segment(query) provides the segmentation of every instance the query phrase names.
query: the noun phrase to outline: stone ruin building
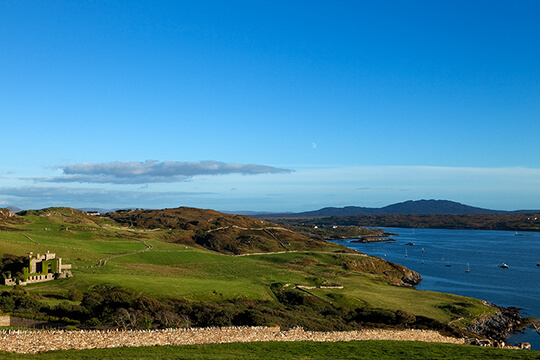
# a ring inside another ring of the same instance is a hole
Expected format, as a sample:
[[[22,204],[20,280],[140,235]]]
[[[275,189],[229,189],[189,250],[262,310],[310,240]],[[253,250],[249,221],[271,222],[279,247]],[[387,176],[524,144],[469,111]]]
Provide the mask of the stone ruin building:
[[[73,276],[70,270],[71,268],[71,264],[62,264],[62,258],[56,258],[56,254],[48,252],[42,255],[38,253],[35,257],[31,251],[28,255],[28,258],[22,272],[22,278],[13,278],[11,273],[4,273],[2,277],[5,285],[26,285],[32,283],[44,282],[62,278],[68,278]]]

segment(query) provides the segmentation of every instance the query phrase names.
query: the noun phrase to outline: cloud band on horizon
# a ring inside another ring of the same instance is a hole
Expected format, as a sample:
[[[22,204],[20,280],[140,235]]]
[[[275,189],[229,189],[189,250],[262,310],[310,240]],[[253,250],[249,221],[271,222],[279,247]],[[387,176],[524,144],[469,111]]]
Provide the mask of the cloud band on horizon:
[[[20,181],[48,182],[52,178],[16,178],[12,176],[0,176],[0,204],[13,205],[23,208],[32,208],[69,205],[74,207],[95,206],[105,208],[137,207],[144,208],[157,208],[174,207],[178,205],[218,209],[286,212],[291,211],[307,211],[329,206],[358,206],[377,207],[412,199],[445,199],[480,207],[500,210],[537,209],[540,202],[540,169],[519,167],[505,168],[480,168],[425,166],[373,166],[308,168],[297,165],[295,173],[284,176],[276,176],[270,173],[255,177],[245,177],[238,171],[226,177],[209,176],[201,181],[184,182],[181,186],[158,185],[139,187],[119,186],[121,178],[111,185],[76,185],[66,182],[48,187],[32,186],[19,186]],[[116,163],[107,163],[73,168],[73,176],[96,176],[105,171],[96,166]],[[124,171],[123,176],[148,176],[145,172],[140,173],[124,164],[124,168],[115,171]]]
[[[59,182],[100,183],[125,184],[162,183],[167,183],[187,181],[194,176],[239,174],[248,175],[289,173],[295,170],[279,168],[265,165],[229,163],[211,160],[203,161],[191,161],[187,162],[147,160],[143,162],[119,162],[97,163],[84,162],[60,167],[63,171],[63,175],[50,178],[35,179],[36,181]]]

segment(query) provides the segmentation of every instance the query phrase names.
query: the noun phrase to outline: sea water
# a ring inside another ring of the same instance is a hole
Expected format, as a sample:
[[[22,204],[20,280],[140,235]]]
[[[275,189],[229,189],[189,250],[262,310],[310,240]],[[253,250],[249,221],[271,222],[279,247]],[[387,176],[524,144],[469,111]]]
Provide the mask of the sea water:
[[[482,299],[497,305],[507,307],[512,306],[521,308],[521,316],[532,316],[540,318],[540,266],[536,266],[540,259],[540,232],[527,232],[519,233],[508,231],[389,228],[382,229],[399,235],[393,237],[396,242],[356,243],[346,240],[344,246],[400,264],[421,274],[423,279],[416,288],[420,290],[438,291]],[[507,342],[530,342],[534,350],[540,350],[540,336],[531,328],[522,333],[518,333],[510,336]],[[506,264],[509,268],[501,268],[501,264]]]

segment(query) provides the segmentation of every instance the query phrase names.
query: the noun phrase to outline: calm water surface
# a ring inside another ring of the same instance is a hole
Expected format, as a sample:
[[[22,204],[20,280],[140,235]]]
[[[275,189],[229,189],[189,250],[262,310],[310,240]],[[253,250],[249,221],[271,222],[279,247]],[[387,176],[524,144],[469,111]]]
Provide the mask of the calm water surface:
[[[388,232],[399,234],[393,238],[397,241],[365,244],[346,241],[345,245],[353,249],[403,265],[420,273],[423,279],[416,289],[445,292],[482,299],[501,306],[515,306],[521,308],[522,316],[534,316],[540,318],[540,266],[535,265],[540,261],[540,233],[517,233],[505,231],[457,230],[393,228],[383,228]],[[507,340],[512,343],[519,341],[530,342],[534,350],[540,350],[540,336],[531,329],[524,333],[513,335]],[[504,263],[508,265],[506,269],[497,266]],[[412,242],[415,245],[405,245]]]

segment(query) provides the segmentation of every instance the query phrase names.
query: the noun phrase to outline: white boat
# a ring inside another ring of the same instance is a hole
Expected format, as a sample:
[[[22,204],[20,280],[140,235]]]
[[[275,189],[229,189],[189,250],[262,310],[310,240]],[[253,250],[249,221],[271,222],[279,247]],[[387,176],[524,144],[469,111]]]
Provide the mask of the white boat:
[[[467,269],[464,271],[467,273],[471,272],[470,271],[470,266],[468,262],[467,264]]]
[[[503,264],[498,265],[498,267],[503,268],[508,268],[508,265],[505,263],[501,263]]]

